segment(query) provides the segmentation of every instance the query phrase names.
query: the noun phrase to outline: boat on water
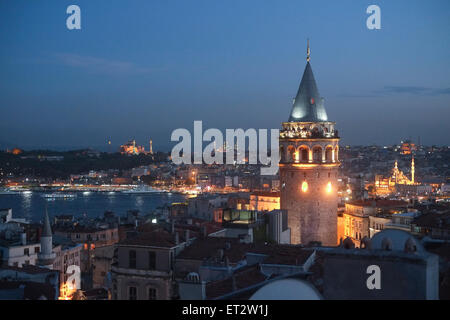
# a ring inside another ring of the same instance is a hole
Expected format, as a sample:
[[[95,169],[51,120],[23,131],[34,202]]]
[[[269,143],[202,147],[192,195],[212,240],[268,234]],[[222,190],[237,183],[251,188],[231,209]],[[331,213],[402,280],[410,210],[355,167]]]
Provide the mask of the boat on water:
[[[163,191],[156,189],[155,189],[147,185],[140,185],[131,189],[122,191],[122,193],[129,194],[139,194],[154,193],[158,193]]]
[[[31,194],[32,192],[31,190],[20,188],[11,188],[5,187],[7,188],[0,188],[0,195],[17,195],[19,194],[24,195]]]
[[[14,195],[21,194],[21,192],[20,191],[12,190],[7,188],[3,188],[1,189],[0,190],[0,195]]]
[[[64,198],[62,199],[69,198],[73,198],[77,197],[77,195],[72,193],[64,193],[58,192],[60,193],[54,192],[56,193],[50,193],[42,194],[41,197],[48,199],[53,199]]]

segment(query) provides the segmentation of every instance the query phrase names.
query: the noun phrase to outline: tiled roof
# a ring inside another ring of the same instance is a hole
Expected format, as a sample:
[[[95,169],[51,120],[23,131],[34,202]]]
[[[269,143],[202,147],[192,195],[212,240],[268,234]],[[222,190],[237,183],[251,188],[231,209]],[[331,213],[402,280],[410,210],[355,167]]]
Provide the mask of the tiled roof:
[[[219,249],[224,249],[224,254],[232,264],[244,260],[247,253],[261,254],[269,256],[262,263],[269,264],[294,265],[303,265],[311,255],[313,251],[299,246],[289,245],[265,244],[252,244],[240,243],[239,239],[234,238],[216,237],[209,237],[205,239],[199,239],[181,252],[177,258],[182,259],[202,260],[217,257]]]
[[[441,214],[437,213],[433,213],[423,214],[415,219],[413,223],[419,226],[448,229],[449,227],[450,229],[450,212],[449,212]]]
[[[28,281],[0,281],[0,289],[7,290],[17,289],[21,286],[24,286],[24,293],[22,299],[29,300],[37,300],[44,296],[49,300],[54,300],[55,296],[55,289],[51,285],[47,284]]]
[[[108,291],[104,288],[94,288],[84,291],[84,293],[85,297],[89,300],[90,299],[107,299],[108,297]]]
[[[66,226],[57,226],[54,228],[54,232],[59,232],[78,233],[90,233],[106,231],[106,230],[117,229],[115,228],[97,228],[92,226],[88,226],[77,224],[78,225],[64,227]]]
[[[375,200],[358,200],[347,203],[351,205],[352,205],[368,207],[371,207],[375,205],[377,208],[381,208],[400,207],[404,207],[408,205],[408,202],[400,200],[392,200],[379,199]]]
[[[30,274],[50,273],[51,272],[59,272],[56,270],[50,270],[50,269],[37,266],[33,265],[23,265],[22,267],[8,266],[4,266],[0,267],[0,271],[3,270],[11,270],[19,272],[22,272]]]
[[[249,250],[250,253],[265,254],[269,256],[262,262],[265,264],[296,265],[303,265],[312,254],[313,250],[303,248],[299,246],[289,245],[271,245],[261,246],[257,246]]]
[[[280,197],[281,193],[279,192],[270,192],[260,191],[256,191],[258,192],[253,192],[251,195],[266,197]]]
[[[235,272],[233,276],[223,280],[211,282],[206,285],[206,295],[207,299],[212,299],[217,298],[237,290],[244,289],[257,284],[265,281],[267,277],[261,273],[258,266],[253,266],[249,267],[243,268]],[[233,280],[236,286],[233,289]]]
[[[121,245],[134,246],[132,245],[139,246],[160,247],[171,248],[176,246],[175,235],[168,232],[164,230],[156,230],[154,231],[138,233],[136,236],[128,238],[119,243],[119,247]],[[179,241],[180,243],[184,241],[184,236],[181,234],[179,234]]]
[[[192,244],[188,247],[183,250],[176,258],[180,259],[203,260],[217,256],[218,250],[223,249],[224,251],[224,256],[228,257],[230,262],[235,263],[245,258],[245,254],[250,246],[247,244],[240,243],[239,239],[234,238],[214,237],[209,237],[204,239],[198,239]],[[227,244],[229,244],[229,249],[226,249]]]

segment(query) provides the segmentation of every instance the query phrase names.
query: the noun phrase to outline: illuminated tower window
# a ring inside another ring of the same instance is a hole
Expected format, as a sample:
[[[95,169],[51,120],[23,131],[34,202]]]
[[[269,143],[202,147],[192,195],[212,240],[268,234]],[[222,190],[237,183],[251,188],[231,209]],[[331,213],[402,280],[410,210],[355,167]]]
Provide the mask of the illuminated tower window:
[[[307,192],[308,190],[308,184],[305,180],[302,184],[302,187],[301,185],[302,192]]]
[[[332,191],[332,186],[331,182],[328,182],[327,187],[326,185],[326,189],[327,193],[331,193]]]

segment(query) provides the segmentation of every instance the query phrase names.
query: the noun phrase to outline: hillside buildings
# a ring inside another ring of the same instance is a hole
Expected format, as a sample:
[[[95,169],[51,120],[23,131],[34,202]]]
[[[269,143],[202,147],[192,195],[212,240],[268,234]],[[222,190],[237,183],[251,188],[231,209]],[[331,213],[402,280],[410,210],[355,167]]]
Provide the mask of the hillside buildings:
[[[111,267],[112,283],[112,300],[169,300],[174,298],[177,294],[173,281],[173,271],[175,263],[175,257],[183,248],[186,244],[187,239],[177,233],[172,233],[160,229],[152,231],[144,232],[138,234],[123,241],[117,245],[115,255],[115,260]]]

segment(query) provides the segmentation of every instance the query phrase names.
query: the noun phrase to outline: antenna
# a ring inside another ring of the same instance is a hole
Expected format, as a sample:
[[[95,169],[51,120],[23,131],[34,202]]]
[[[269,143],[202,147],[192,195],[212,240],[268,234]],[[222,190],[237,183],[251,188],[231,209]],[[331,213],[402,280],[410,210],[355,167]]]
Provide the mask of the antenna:
[[[310,60],[310,48],[309,37],[307,40],[307,62],[311,61]]]

